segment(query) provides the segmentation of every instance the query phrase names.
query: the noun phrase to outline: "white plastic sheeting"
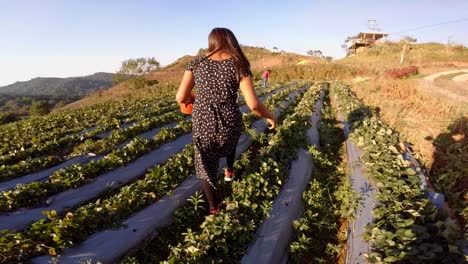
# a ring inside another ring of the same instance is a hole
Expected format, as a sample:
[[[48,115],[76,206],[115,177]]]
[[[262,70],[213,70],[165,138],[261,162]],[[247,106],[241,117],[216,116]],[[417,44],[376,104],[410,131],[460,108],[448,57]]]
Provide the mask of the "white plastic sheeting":
[[[298,159],[292,163],[288,179],[273,203],[273,207],[269,218],[265,220],[256,232],[255,239],[242,259],[240,263],[284,263],[287,259],[290,242],[294,235],[293,221],[298,219],[303,212],[304,206],[302,199],[302,194],[310,180],[313,165],[311,155],[304,149],[298,150]]]
[[[356,218],[349,222],[348,232],[347,251],[346,264],[357,264],[368,263],[364,255],[370,252],[371,244],[363,239],[363,235],[365,231],[366,226],[372,223],[372,212],[375,202],[376,189],[373,185],[363,173],[364,169],[360,161],[360,152],[356,146],[351,141],[348,137],[349,135],[349,125],[345,122],[343,117],[339,116],[344,128],[344,132],[346,140],[347,161],[348,167],[348,172],[351,182],[353,190],[360,194],[360,206],[356,214]]]
[[[173,128],[178,125],[179,122],[173,122],[153,129],[151,130],[138,135],[138,137],[140,137],[146,139],[151,140],[158,134],[162,127],[163,128]],[[116,147],[121,149],[132,141],[132,139],[130,139],[125,142],[118,145],[118,146]],[[187,119],[191,118],[189,117],[185,118]]]
[[[424,171],[417,160],[411,152],[409,144],[405,143],[404,145],[405,149],[403,154],[403,158],[411,163],[410,168],[416,172],[420,179],[420,187],[425,193],[429,201],[433,204],[440,210],[445,210],[445,197],[443,194],[433,191],[429,184]]]
[[[115,230],[105,230],[89,237],[86,241],[75,247],[64,250],[58,258],[59,263],[80,263],[87,260],[98,261],[104,264],[114,262],[131,250],[139,246],[145,241],[149,240],[157,236],[157,229],[167,226],[172,220],[172,215],[174,211],[184,205],[187,199],[197,191],[201,191],[201,183],[195,176],[191,176],[176,188],[171,195],[167,195],[152,205],[135,214],[122,223],[127,228]],[[239,158],[242,153],[251,145],[253,140],[246,134],[242,134],[236,149],[236,158]],[[260,133],[266,130],[268,124],[263,120],[257,120],[252,126],[256,133]],[[42,256],[33,259],[32,263],[44,264],[52,262],[51,256]],[[220,173],[225,164],[225,160],[220,160]],[[275,115],[279,116],[283,109],[276,108]],[[289,97],[294,100],[298,93],[294,92]],[[287,107],[293,100],[290,100],[283,105]]]
[[[110,130],[99,134],[94,137],[96,137],[100,139],[103,139],[109,137],[110,135],[114,130]],[[127,123],[121,124],[119,125],[119,129],[124,129],[132,126],[136,124],[136,122],[129,122],[131,123]],[[162,113],[161,115],[158,116],[162,116]]]
[[[83,164],[91,161],[92,160],[97,160],[103,157],[99,157],[90,155],[85,155],[87,156],[82,156],[76,157],[62,163],[40,172],[33,173],[26,175],[7,181],[0,183],[0,192],[2,192],[15,188],[17,184],[26,184],[35,181],[44,181],[52,174],[56,171],[74,164]]]
[[[69,135],[76,135],[80,136],[91,132],[98,128],[98,126],[94,125],[96,126],[93,126],[89,128],[87,128],[78,132],[76,132]]]

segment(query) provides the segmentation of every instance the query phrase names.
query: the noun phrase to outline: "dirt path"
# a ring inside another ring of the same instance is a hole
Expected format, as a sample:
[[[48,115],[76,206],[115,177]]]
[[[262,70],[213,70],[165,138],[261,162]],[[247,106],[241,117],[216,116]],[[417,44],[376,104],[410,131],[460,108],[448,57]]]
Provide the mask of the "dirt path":
[[[437,78],[443,76],[443,75],[447,75],[457,73],[461,73],[463,72],[468,73],[468,69],[458,69],[456,70],[452,70],[440,72],[424,77],[424,80],[433,81]]]
[[[420,89],[429,93],[434,93],[440,96],[445,97],[459,101],[464,102],[468,102],[468,86],[463,82],[456,82],[448,80],[434,81],[421,80],[419,83],[419,87]]]
[[[456,81],[468,81],[468,74],[464,74],[456,76],[451,80]]]
[[[462,102],[468,102],[468,86],[466,82],[468,79],[468,69],[459,69],[455,70],[451,70],[438,72],[427,76],[419,82],[419,88],[430,93],[436,94],[440,96],[448,98]],[[442,80],[444,79],[439,77],[448,75],[454,75],[454,76],[446,80]],[[455,74],[459,73],[459,75],[455,75]]]

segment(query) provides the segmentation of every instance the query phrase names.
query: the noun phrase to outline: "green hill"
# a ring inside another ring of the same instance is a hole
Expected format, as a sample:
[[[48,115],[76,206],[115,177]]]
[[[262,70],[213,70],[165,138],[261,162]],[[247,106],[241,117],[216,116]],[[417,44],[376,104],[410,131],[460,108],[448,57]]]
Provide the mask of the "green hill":
[[[104,89],[112,86],[113,84],[112,80],[113,74],[101,72],[92,75],[80,77],[60,78],[43,78],[41,77],[22,82],[16,82],[10,85],[0,87],[0,95],[41,96],[54,96],[77,97],[81,97],[85,96],[91,92]]]
[[[0,87],[0,124],[6,123],[17,120],[20,116],[24,116],[32,114],[30,108],[34,103],[38,103],[45,107],[44,112],[48,112],[55,107],[60,107],[78,100],[96,91],[101,91],[113,86],[112,78],[114,74],[108,73],[100,72],[89,76],[62,78],[45,78],[41,77],[22,82],[16,82],[6,86]]]

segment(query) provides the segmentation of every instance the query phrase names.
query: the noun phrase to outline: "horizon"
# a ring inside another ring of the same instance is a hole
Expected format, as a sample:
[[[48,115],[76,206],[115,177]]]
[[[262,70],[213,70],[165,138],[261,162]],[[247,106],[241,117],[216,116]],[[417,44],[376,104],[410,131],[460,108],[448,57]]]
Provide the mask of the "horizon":
[[[466,31],[468,1],[454,0],[444,2],[419,0],[408,3],[400,0],[389,3],[377,3],[367,0],[344,3],[337,1],[304,1],[296,0],[285,3],[272,3],[268,1],[241,1],[222,3],[212,1],[186,2],[178,0],[169,3],[158,1],[143,1],[137,4],[127,1],[70,1],[66,3],[56,0],[40,1],[27,0],[11,2],[0,0],[0,23],[6,26],[0,29],[0,33],[4,39],[0,45],[1,70],[0,87],[20,81],[26,81],[36,78],[60,78],[85,76],[100,72],[115,73],[125,59],[141,57],[155,57],[163,67],[185,55],[195,55],[199,49],[207,47],[207,37],[210,30],[218,26],[230,28],[243,45],[267,48],[271,51],[273,47],[305,56],[307,50],[321,50],[325,56],[331,56],[336,59],[345,56],[340,46],[345,38],[367,30],[367,19],[376,19],[381,30],[390,33],[389,40],[397,40],[406,35],[416,38],[418,43],[435,42],[445,44],[448,40],[468,47],[468,38]]]

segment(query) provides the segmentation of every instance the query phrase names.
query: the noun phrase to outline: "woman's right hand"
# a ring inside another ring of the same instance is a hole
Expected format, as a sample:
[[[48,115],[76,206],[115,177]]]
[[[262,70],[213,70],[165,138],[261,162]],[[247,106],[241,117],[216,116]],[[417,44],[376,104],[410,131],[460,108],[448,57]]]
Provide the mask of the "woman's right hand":
[[[277,120],[274,116],[273,118],[267,118],[267,121],[269,124],[268,128],[271,130],[276,128],[277,126]]]

